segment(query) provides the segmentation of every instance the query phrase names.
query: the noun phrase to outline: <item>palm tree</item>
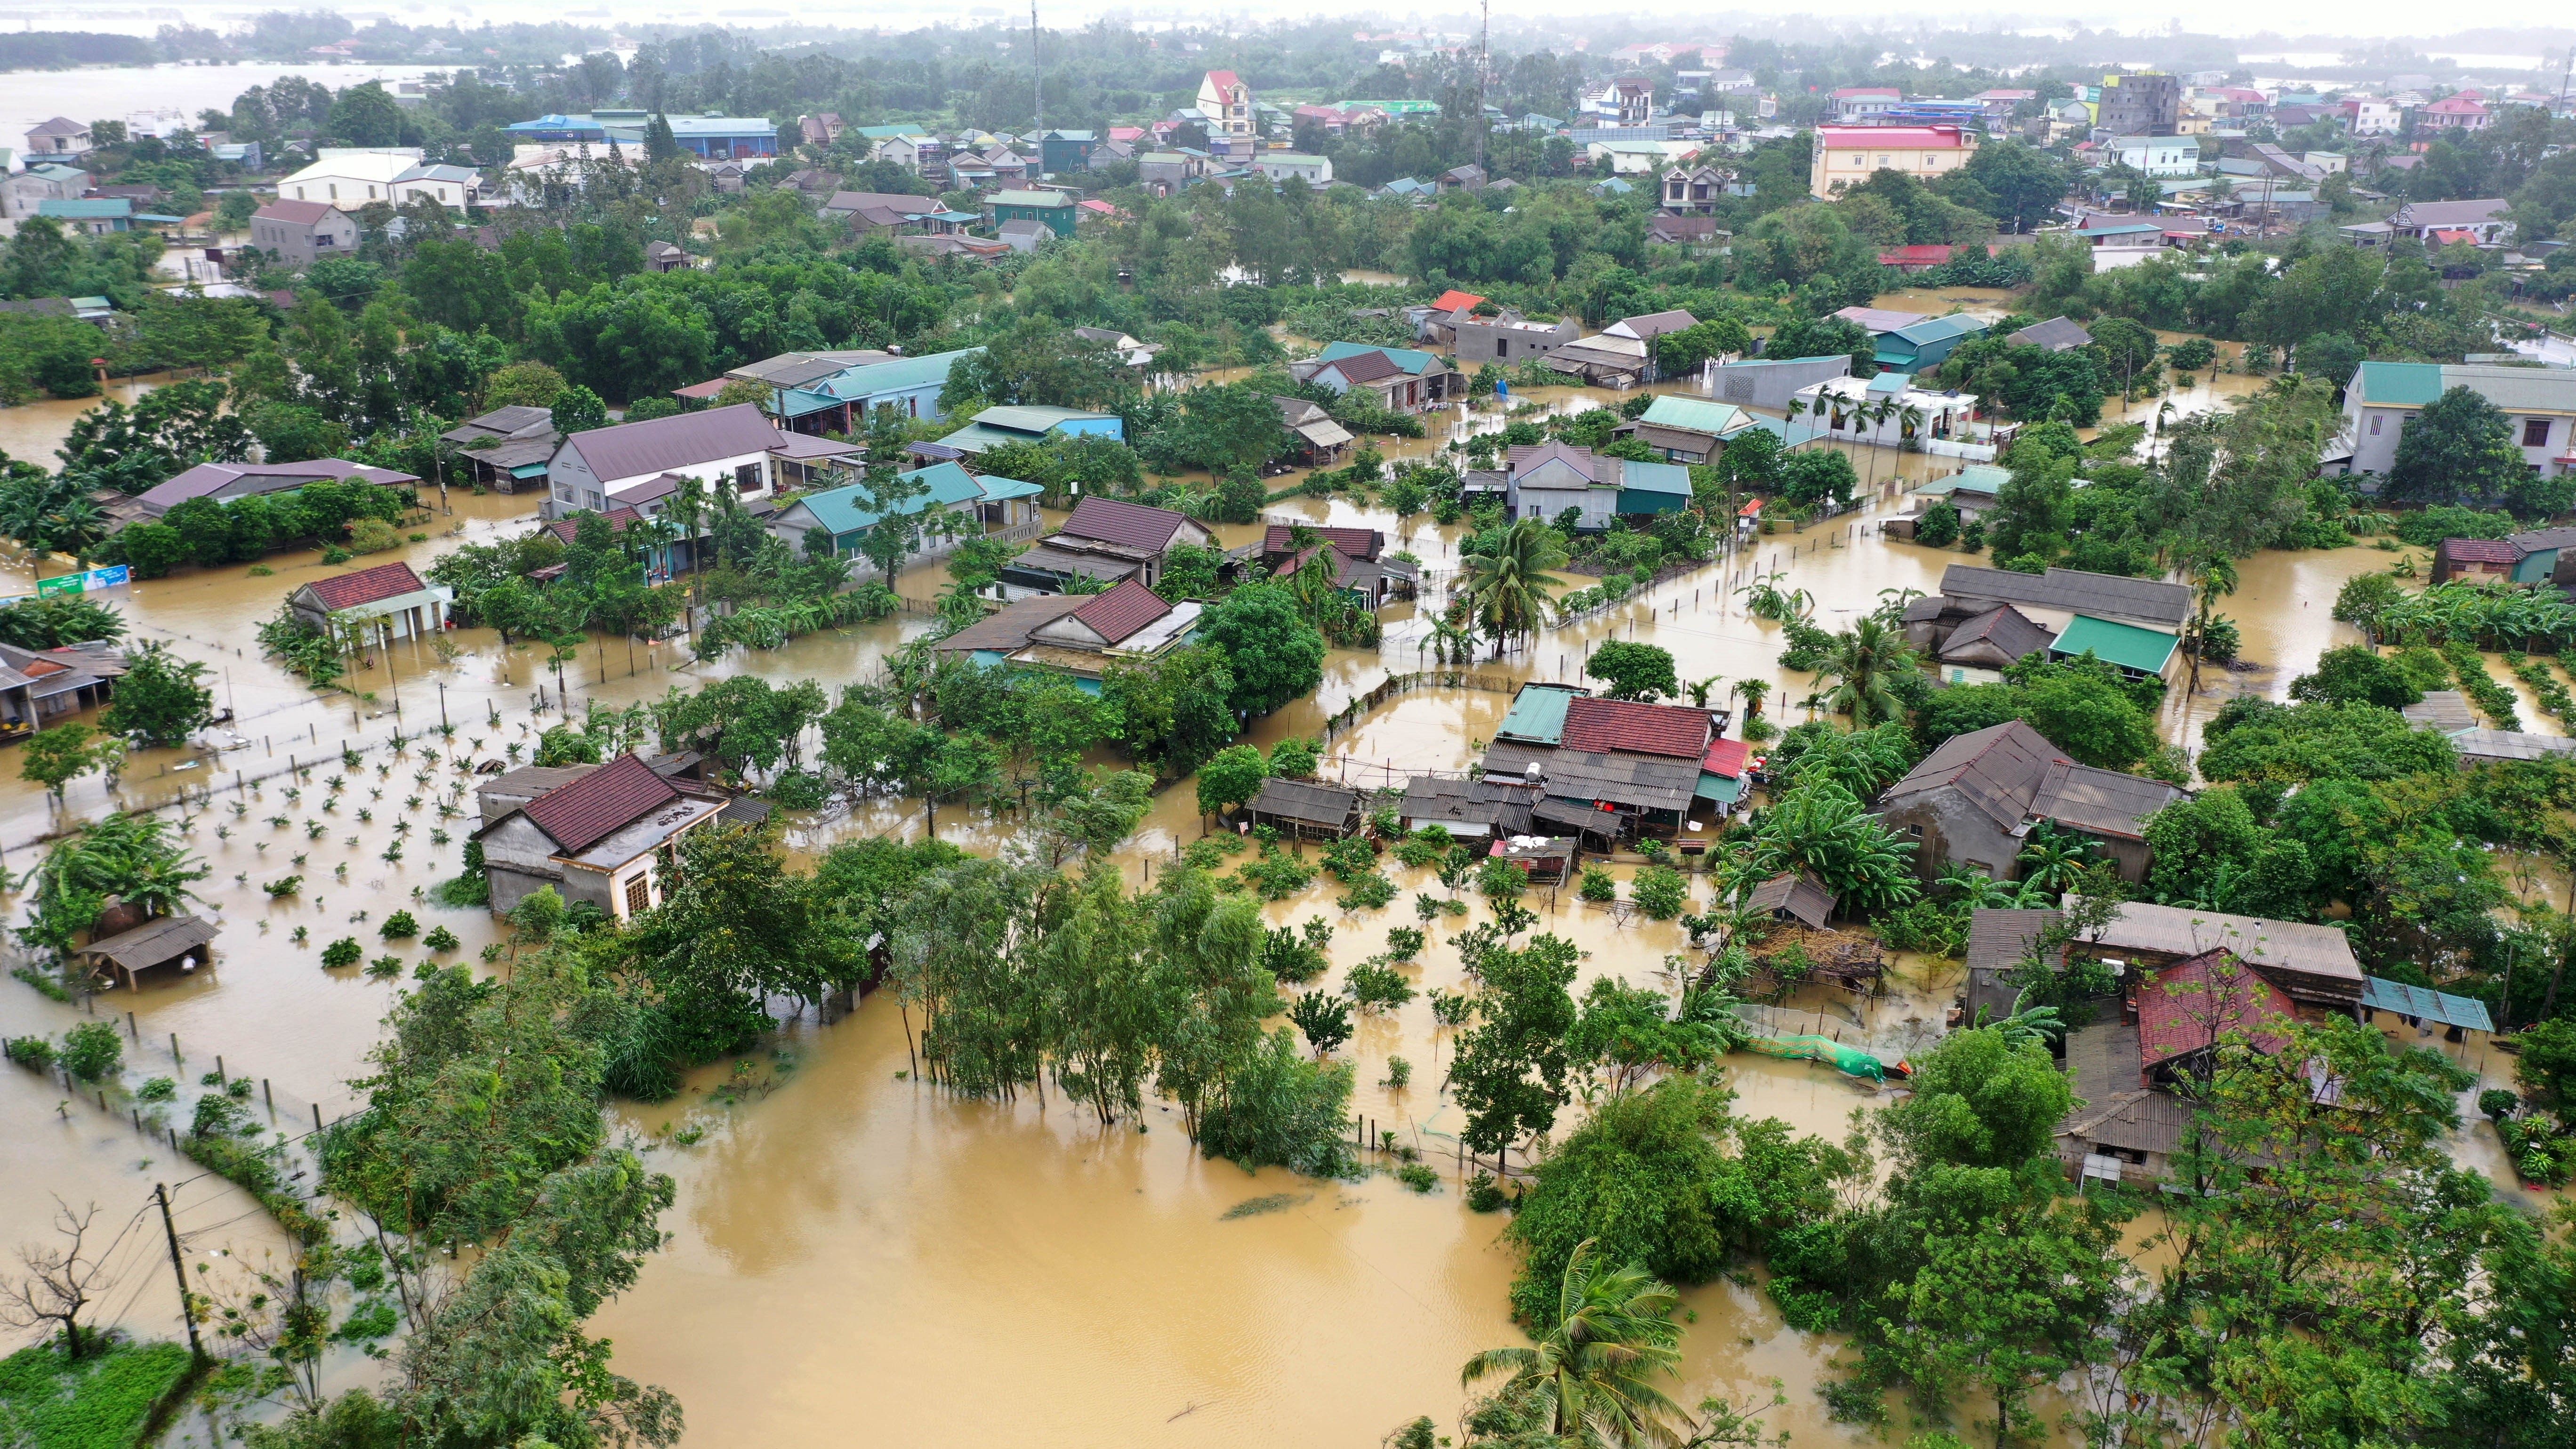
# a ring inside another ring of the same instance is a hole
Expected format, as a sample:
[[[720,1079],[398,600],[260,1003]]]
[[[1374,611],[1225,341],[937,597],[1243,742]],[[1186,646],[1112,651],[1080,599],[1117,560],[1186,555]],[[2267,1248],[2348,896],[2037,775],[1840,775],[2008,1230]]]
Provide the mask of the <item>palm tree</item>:
[[[1656,1375],[1679,1375],[1679,1327],[1670,1320],[1678,1302],[1676,1292],[1636,1267],[1605,1268],[1594,1260],[1595,1240],[1576,1246],[1565,1267],[1553,1322],[1533,1346],[1490,1349],[1471,1358],[1462,1368],[1461,1385],[1506,1375],[1503,1394],[1525,1394],[1549,1412],[1553,1440],[1608,1449],[1641,1441],[1670,1446],[1681,1441],[1672,1421],[1685,1417],[1681,1407],[1648,1380]]]
[[[1417,652],[1430,652],[1435,663],[1443,665],[1471,662],[1474,642],[1472,632],[1444,613],[1431,617],[1428,628],[1417,645]]]
[[[1860,413],[1870,428],[1871,466],[1866,486],[1874,490],[1876,486],[1875,469],[1880,459],[1885,425],[1898,413],[1899,405],[1894,397],[1882,396],[1862,406]]]
[[[1730,687],[1729,693],[1743,697],[1745,704],[1745,713],[1748,720],[1759,716],[1763,699],[1773,687],[1769,681],[1756,678],[1748,678],[1737,682]]]
[[[1874,616],[1862,618],[1836,638],[1834,653],[1818,677],[1840,681],[1827,697],[1827,708],[1851,715],[1854,729],[1867,729],[1901,715],[1903,708],[1889,687],[1889,680],[1912,665],[1912,653],[1902,634]]]
[[[1566,563],[1568,557],[1554,532],[1540,519],[1524,517],[1511,525],[1487,553],[1470,553],[1466,558],[1464,591],[1473,617],[1494,640],[1499,659],[1508,640],[1534,636],[1546,614],[1553,590],[1564,582],[1547,571]]]

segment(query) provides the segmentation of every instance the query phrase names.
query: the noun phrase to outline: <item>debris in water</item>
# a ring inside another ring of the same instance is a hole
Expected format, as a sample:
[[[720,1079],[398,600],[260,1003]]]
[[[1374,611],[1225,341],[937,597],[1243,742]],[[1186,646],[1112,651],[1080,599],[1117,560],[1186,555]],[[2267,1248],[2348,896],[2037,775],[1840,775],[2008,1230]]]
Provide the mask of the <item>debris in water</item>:
[[[1277,1193],[1253,1198],[1238,1204],[1221,1215],[1221,1222],[1280,1211],[1311,1201],[1312,1194]]]

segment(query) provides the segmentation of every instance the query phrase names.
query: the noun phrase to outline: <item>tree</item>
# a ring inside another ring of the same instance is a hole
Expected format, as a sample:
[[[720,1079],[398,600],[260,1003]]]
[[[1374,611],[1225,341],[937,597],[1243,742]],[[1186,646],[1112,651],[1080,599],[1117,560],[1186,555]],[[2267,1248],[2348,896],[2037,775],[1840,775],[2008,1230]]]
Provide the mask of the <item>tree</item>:
[[[566,435],[603,428],[609,425],[605,406],[597,394],[586,386],[572,385],[564,389],[551,404],[555,430]]]
[[[1241,587],[1204,615],[1198,636],[1222,655],[1232,675],[1234,689],[1229,704],[1240,716],[1262,716],[1313,690],[1321,681],[1325,644],[1320,632],[1306,620],[1287,588],[1272,582]]]
[[[1569,987],[1582,952],[1553,934],[1541,934],[1520,950],[1501,944],[1489,928],[1478,928],[1486,934],[1461,936],[1460,950],[1482,975],[1473,1005],[1477,1023],[1462,1034],[1448,1074],[1458,1101],[1469,1115],[1462,1134],[1474,1151],[1496,1151],[1523,1135],[1546,1132],[1570,1095],[1568,1039],[1579,1018]]]
[[[2016,138],[2005,138],[1979,148],[1954,176],[1972,182],[1993,205],[1970,203],[1967,198],[1954,194],[1951,198],[1990,212],[2001,222],[2009,222],[2015,231],[2030,231],[2049,221],[2071,187],[2067,166],[2049,153]],[[1935,190],[1951,191],[1952,187],[1936,184]]]
[[[2396,710],[2420,701],[2423,692],[2383,656],[2365,645],[2348,645],[2325,651],[2313,672],[2294,678],[2290,691],[2292,700],[2368,704]]]
[[[2079,763],[2115,770],[2128,770],[2153,755],[2159,745],[2152,717],[2115,684],[2093,672],[2067,667],[2041,672],[2020,688],[2017,700],[2020,717]]]
[[[1660,647],[1627,641],[1610,641],[1599,646],[1585,664],[1585,674],[1606,681],[1610,686],[1608,698],[1649,702],[1680,693],[1671,652]]]
[[[93,1302],[113,1286],[103,1255],[88,1256],[86,1238],[98,1211],[95,1202],[76,1212],[58,1196],[54,1230],[66,1241],[61,1247],[24,1246],[18,1251],[23,1275],[0,1286],[0,1321],[21,1329],[61,1329],[64,1358],[76,1362],[84,1357],[97,1332],[83,1329],[79,1320]]]
[[[1866,329],[1845,317],[1826,316],[1795,319],[1776,328],[1764,347],[1764,357],[1774,360],[1841,355],[1852,356],[1857,370],[1874,366],[1875,345]]]
[[[1914,1095],[1880,1113],[1879,1127],[1911,1171],[1937,1164],[2013,1168],[2052,1150],[2057,1125],[2074,1104],[2073,1087],[2041,1041],[2010,1042],[2002,1031],[1990,1027],[1952,1033],[1916,1063],[1909,1085]]]
[[[1563,582],[1549,571],[1566,563],[1566,554],[1556,534],[1543,520],[1524,516],[1487,542],[1473,545],[1465,560],[1463,590],[1470,614],[1494,641],[1498,659],[1507,641],[1534,636],[1543,621],[1552,590]]]
[[[1836,783],[1815,782],[1793,790],[1763,814],[1739,867],[1745,888],[1794,870],[1808,872],[1850,908],[1871,910],[1904,905],[1920,893],[1910,870],[1915,843],[1897,838],[1847,789]]]
[[[1611,1446],[1672,1440],[1670,1421],[1683,1416],[1680,1408],[1651,1380],[1678,1375],[1680,1329],[1671,1319],[1679,1300],[1674,1291],[1635,1266],[1612,1267],[1601,1260],[1589,1241],[1571,1253],[1535,1346],[1493,1349],[1477,1354],[1461,1368],[1462,1385],[1501,1376],[1503,1397],[1525,1396],[1543,1410],[1552,1442]]]
[[[1854,731],[1867,731],[1879,724],[1901,718],[1904,710],[1890,687],[1894,679],[1915,669],[1914,658],[1901,630],[1876,617],[1866,617],[1836,637],[1829,657],[1818,678],[1837,681],[1827,697],[1827,709],[1851,716]]]
[[[2515,442],[2511,422],[2497,405],[2465,385],[2452,387],[2424,407],[2420,415],[2403,429],[2389,475],[2385,496],[2428,504],[2483,502],[2505,496],[2530,470]]]
[[[566,384],[560,372],[542,362],[524,361],[510,364],[493,373],[485,382],[482,401],[485,407],[495,409],[507,406],[553,407],[566,390]]]
[[[1779,469],[1781,494],[1789,503],[1807,505],[1829,500],[1838,505],[1849,501],[1858,486],[1858,475],[1847,454],[1832,449],[1811,449],[1791,453],[1781,460]]]
[[[866,452],[861,493],[872,520],[860,536],[859,549],[877,569],[881,580],[891,587],[905,559],[943,524],[947,511],[930,508],[921,501],[928,496],[928,486],[902,470],[905,424],[892,404],[882,404],[870,411],[865,432]]]
[[[1349,1039],[1352,1032],[1350,1004],[1338,995],[1319,991],[1307,991],[1299,995],[1289,1008],[1288,1017],[1305,1036],[1319,1062]]]
[[[129,655],[127,673],[118,681],[113,699],[100,718],[105,731],[144,748],[174,748],[212,720],[212,692],[200,683],[209,670],[203,662],[181,660],[159,641],[150,641]]]
[[[122,759],[122,748],[114,739],[100,737],[91,727],[74,722],[50,727],[28,738],[21,746],[22,778],[44,785],[58,805],[62,803],[68,783],[83,774],[112,767]]]
[[[1234,745],[1221,750],[1199,767],[1196,785],[1197,802],[1201,816],[1222,814],[1225,809],[1246,803],[1259,793],[1268,771],[1259,748],[1249,745]]]

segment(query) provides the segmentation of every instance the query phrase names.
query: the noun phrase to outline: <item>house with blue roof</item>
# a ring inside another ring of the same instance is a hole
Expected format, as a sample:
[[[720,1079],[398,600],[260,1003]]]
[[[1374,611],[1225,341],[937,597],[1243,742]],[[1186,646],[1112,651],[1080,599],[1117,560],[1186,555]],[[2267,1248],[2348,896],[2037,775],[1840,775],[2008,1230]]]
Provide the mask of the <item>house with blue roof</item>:
[[[986,537],[1015,542],[1035,537],[1041,528],[1038,485],[1004,477],[971,473],[954,460],[900,473],[897,477],[924,490],[899,506],[905,516],[936,511],[918,559],[943,557],[965,538]],[[832,553],[860,562],[861,572],[871,571],[860,550],[868,531],[886,515],[874,507],[869,486],[863,481],[798,496],[785,503],[769,521],[770,532],[809,557],[824,532],[830,535]]]
[[[983,349],[969,348],[924,356],[859,362],[825,376],[803,377],[778,385],[770,411],[790,430],[809,433],[832,431],[854,434],[865,426],[867,416],[878,406],[894,406],[905,418],[938,420],[947,416],[938,402],[955,362]]]
[[[35,216],[55,219],[71,231],[94,236],[130,230],[136,218],[131,198],[118,197],[99,199],[43,199],[36,204]]]
[[[1340,395],[1357,388],[1388,411],[1413,411],[1437,405],[1464,393],[1467,379],[1434,354],[1422,350],[1337,342],[1328,344],[1314,360],[1291,363],[1290,373],[1300,381],[1313,381]]]
[[[754,160],[778,155],[778,127],[765,117],[729,117],[718,114],[672,115],[664,116],[680,149],[704,160]],[[612,142],[626,149],[642,146],[653,112],[643,109],[600,110],[578,115],[550,114],[503,128],[517,142],[544,144],[587,144],[603,148]]]
[[[1877,336],[1874,359],[1880,366],[1910,373],[1936,367],[1960,345],[1991,330],[1988,321],[1963,313],[1931,318]]]
[[[2346,387],[2341,432],[2324,451],[2323,472],[2386,474],[2393,464],[2400,435],[2421,410],[2453,387],[2468,387],[2504,412],[2511,440],[2537,476],[2558,476],[2576,470],[2576,370],[2495,365],[2365,361]]]
[[[940,442],[963,453],[978,455],[993,447],[1010,443],[1036,444],[1063,437],[1089,436],[1123,441],[1123,420],[1116,414],[1050,406],[1008,405],[987,407],[962,429],[941,437]]]

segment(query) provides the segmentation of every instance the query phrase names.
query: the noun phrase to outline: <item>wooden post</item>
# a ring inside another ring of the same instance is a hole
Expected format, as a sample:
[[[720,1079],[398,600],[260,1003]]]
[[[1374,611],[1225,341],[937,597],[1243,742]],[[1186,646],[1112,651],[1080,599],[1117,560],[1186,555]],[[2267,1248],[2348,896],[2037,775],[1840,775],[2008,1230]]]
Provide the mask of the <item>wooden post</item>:
[[[318,1102],[312,1104],[315,1126],[314,1131],[317,1136],[323,1131],[323,1123],[322,1114]]]
[[[180,1051],[179,1040],[174,1031],[170,1036],[171,1049],[174,1059],[174,1064],[183,1064],[183,1058]]]
[[[179,1290],[183,1321],[188,1335],[192,1361],[202,1364],[207,1359],[200,1341],[192,1297],[189,1292],[182,1255],[171,1212],[166,1185],[156,1184],[155,1195],[163,1219],[172,1263]]]

